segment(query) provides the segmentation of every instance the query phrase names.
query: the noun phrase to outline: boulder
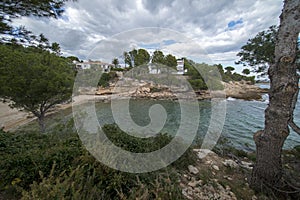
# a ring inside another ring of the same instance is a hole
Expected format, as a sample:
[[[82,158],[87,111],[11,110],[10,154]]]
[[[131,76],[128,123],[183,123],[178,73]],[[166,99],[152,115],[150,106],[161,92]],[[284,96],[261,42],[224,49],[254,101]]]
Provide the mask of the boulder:
[[[194,174],[198,174],[199,172],[199,170],[195,167],[193,165],[189,165],[188,168],[189,172]]]
[[[224,166],[232,168],[237,168],[238,166],[238,165],[235,161],[230,159],[227,159],[221,163],[225,164],[224,165]]]

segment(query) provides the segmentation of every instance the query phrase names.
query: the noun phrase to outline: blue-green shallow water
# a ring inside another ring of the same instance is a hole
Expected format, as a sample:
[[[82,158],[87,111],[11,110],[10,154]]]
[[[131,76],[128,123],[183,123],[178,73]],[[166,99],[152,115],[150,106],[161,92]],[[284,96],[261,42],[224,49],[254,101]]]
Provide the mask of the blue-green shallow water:
[[[264,101],[250,101],[238,100],[230,98],[226,100],[227,104],[227,109],[225,123],[222,132],[223,136],[229,139],[230,143],[237,148],[245,150],[254,150],[255,146],[252,137],[255,132],[262,129],[264,125],[264,111],[268,102],[267,95],[263,95]],[[180,123],[180,107],[178,103],[173,101],[151,100],[130,100],[130,111],[132,119],[137,124],[141,126],[146,126],[150,121],[148,113],[151,105],[158,104],[163,105],[168,115],[165,125],[161,132],[166,132],[173,135],[175,135]],[[211,115],[211,101],[199,101],[200,117],[199,125],[198,134],[201,138],[207,131]],[[97,116],[101,125],[106,124],[114,123],[113,117],[111,112],[110,103],[96,103]],[[289,136],[285,143],[284,147],[288,149],[300,144],[300,137],[295,133],[292,130]],[[300,102],[298,101],[295,113],[295,119],[296,123],[300,124]],[[193,118],[191,118],[191,123],[194,123]]]

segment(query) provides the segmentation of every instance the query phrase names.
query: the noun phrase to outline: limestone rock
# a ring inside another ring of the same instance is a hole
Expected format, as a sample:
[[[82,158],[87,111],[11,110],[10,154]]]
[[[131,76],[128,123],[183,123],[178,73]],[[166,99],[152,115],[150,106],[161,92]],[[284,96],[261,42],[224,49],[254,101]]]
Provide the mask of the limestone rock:
[[[199,170],[195,167],[193,165],[189,165],[188,168],[189,172],[194,174],[198,174],[199,172]]]
[[[217,171],[219,171],[220,170],[218,166],[216,165],[212,165],[212,168]]]
[[[224,166],[232,168],[237,168],[238,166],[238,165],[235,161],[230,159],[227,159],[223,162],[221,162],[225,165]]]
[[[216,153],[215,153],[212,151],[208,149],[194,149],[195,152],[197,152],[197,155],[199,159],[203,159],[204,158],[208,155],[213,156],[217,156]]]

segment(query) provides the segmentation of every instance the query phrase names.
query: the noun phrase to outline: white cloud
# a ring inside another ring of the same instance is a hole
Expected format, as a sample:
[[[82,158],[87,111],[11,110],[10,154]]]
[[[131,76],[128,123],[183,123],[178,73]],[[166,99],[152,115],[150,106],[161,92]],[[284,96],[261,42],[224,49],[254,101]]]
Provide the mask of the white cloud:
[[[235,55],[246,41],[257,33],[279,22],[279,16],[282,8],[283,2],[278,0],[249,0],[245,1],[237,0],[227,1],[229,0],[186,0],[188,1],[176,0],[157,1],[149,0],[93,0],[87,1],[83,0],[79,0],[75,2],[68,2],[65,7],[65,12],[62,19],[22,18],[15,21],[15,25],[24,25],[36,34],[43,33],[49,38],[51,42],[57,42],[61,44],[62,50],[65,54],[74,55],[84,59],[97,44],[98,40],[109,38],[121,32],[133,29],[147,27],[157,27],[169,29],[177,31],[183,34],[197,44],[188,43],[184,46],[177,43],[168,46],[168,48],[161,46],[161,48],[171,52],[180,52],[188,57],[199,51],[199,46],[207,52],[214,62],[229,65],[234,65]],[[136,45],[142,40],[150,43],[161,42],[160,39],[164,37],[170,39],[165,36],[156,39],[145,32],[139,32],[143,35],[131,35],[134,40],[130,45]],[[127,41],[125,43],[120,42],[106,50],[112,54],[122,52],[127,49],[114,50],[117,48],[126,48]],[[232,22],[236,22],[240,20],[242,21],[232,28],[228,29],[228,23]]]

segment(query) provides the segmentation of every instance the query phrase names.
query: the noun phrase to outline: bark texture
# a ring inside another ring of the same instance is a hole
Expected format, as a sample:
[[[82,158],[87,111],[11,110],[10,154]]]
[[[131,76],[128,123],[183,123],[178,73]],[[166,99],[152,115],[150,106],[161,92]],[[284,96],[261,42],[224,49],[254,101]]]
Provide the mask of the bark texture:
[[[286,0],[280,18],[280,23],[277,40],[275,48],[275,57],[274,62],[270,67],[268,72],[270,80],[269,104],[265,112],[265,129],[254,134],[254,139],[256,146],[256,162],[252,172],[250,183],[253,188],[257,190],[261,190],[266,187],[275,187],[280,185],[282,174],[282,170],[281,155],[284,142],[289,134],[289,123],[293,118],[293,114],[295,102],[295,96],[298,95],[298,86],[299,78],[297,74],[296,54],[298,37],[300,29],[300,0]]]

